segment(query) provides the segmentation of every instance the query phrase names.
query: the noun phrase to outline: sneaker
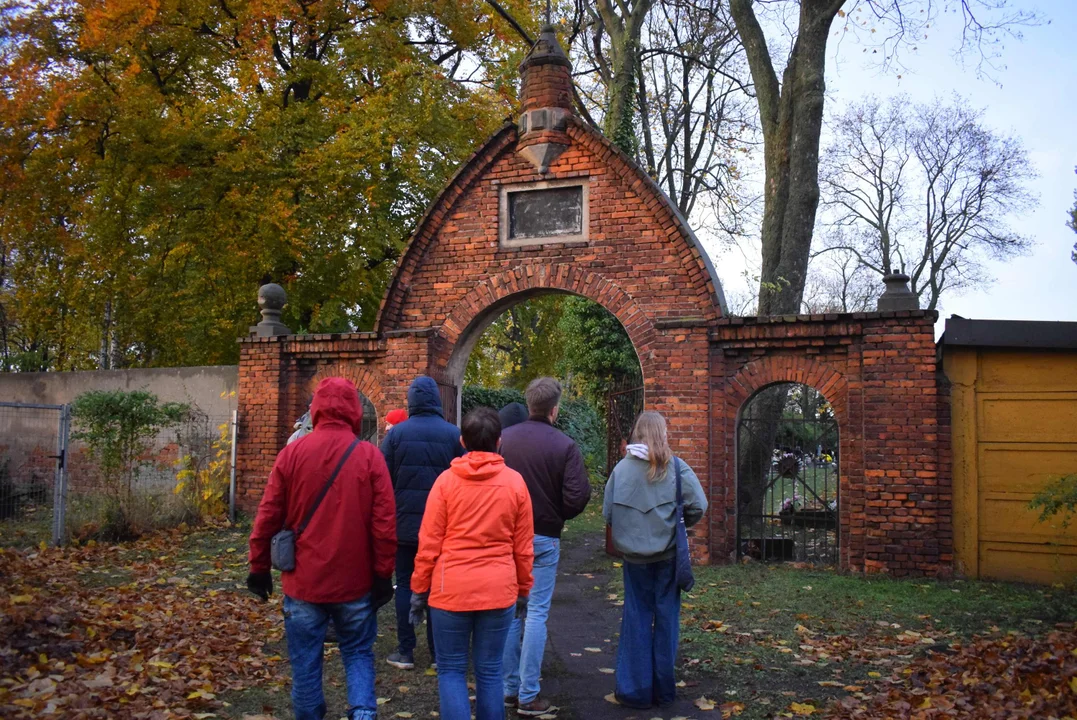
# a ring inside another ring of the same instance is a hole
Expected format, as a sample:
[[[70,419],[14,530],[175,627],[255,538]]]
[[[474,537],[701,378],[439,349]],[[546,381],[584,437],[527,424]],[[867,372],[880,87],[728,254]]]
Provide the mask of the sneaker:
[[[397,651],[392,653],[387,657],[386,662],[390,665],[396,668],[406,670],[410,670],[414,668],[413,654]]]
[[[536,697],[535,699],[527,703],[519,703],[517,706],[517,714],[522,717],[534,717],[551,714],[555,714],[560,709],[547,701]]]
[[[519,705],[519,701],[517,696],[504,696],[504,706],[516,709]]]

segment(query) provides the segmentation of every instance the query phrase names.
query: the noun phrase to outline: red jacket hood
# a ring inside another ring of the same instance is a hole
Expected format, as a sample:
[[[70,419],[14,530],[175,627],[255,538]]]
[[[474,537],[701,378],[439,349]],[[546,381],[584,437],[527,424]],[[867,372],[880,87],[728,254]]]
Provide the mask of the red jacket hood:
[[[451,464],[451,471],[461,477],[473,480],[485,480],[498,474],[505,468],[504,460],[499,454],[479,451],[472,451],[461,457],[455,458]]]
[[[343,378],[331,377],[321,381],[315,392],[311,407],[312,422],[315,430],[330,423],[350,428],[357,434],[361,432],[362,408],[356,387],[349,381]]]

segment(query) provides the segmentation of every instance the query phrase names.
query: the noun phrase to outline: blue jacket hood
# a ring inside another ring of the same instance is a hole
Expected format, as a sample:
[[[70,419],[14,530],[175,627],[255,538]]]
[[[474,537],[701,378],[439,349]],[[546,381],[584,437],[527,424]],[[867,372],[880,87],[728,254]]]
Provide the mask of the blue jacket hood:
[[[429,376],[419,376],[411,383],[408,393],[408,409],[409,417],[421,414],[435,414],[439,416],[443,416],[443,408],[437,383]]]

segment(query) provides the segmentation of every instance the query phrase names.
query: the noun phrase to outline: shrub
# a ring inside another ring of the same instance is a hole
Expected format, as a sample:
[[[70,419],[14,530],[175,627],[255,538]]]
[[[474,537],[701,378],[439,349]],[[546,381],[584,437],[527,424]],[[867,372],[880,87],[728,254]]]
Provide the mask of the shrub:
[[[129,539],[158,524],[153,516],[172,513],[174,509],[165,512],[166,501],[135,487],[144,461],[151,448],[151,440],[163,430],[179,425],[192,414],[190,406],[180,403],[161,403],[155,394],[145,391],[115,391],[88,391],[76,397],[71,407],[75,428],[71,438],[84,442],[99,471],[103,495],[100,501],[93,500],[86,506],[97,515],[84,518],[85,525],[96,535],[109,540]]]
[[[1038,520],[1043,523],[1057,514],[1062,514],[1062,527],[1067,528],[1077,510],[1077,473],[1061,477],[1053,481],[1042,491],[1035,496],[1028,506],[1032,509],[1040,509],[1041,513]]]
[[[84,441],[102,473],[102,479],[109,490],[117,492],[125,490],[129,493],[138,477],[142,457],[150,450],[150,442],[161,430],[179,425],[190,412],[190,405],[178,403],[160,403],[156,395],[146,391],[89,391],[78,396],[72,404],[71,410],[76,429],[71,439]]]
[[[180,496],[193,519],[201,519],[224,516],[228,509],[227,495],[230,483],[230,461],[231,437],[229,423],[223,423],[217,427],[218,435],[213,442],[208,455],[193,453],[185,455],[182,460],[183,468],[177,475],[177,483],[174,489],[174,494]]]

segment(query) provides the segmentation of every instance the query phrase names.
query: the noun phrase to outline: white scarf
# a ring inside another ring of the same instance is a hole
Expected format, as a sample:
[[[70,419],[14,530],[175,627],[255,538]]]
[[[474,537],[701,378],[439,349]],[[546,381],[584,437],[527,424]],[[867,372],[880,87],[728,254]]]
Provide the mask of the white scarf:
[[[649,461],[649,447],[645,444],[630,444],[626,446],[626,454],[640,459],[645,461]]]

